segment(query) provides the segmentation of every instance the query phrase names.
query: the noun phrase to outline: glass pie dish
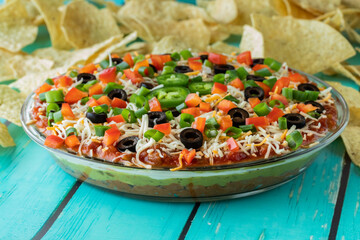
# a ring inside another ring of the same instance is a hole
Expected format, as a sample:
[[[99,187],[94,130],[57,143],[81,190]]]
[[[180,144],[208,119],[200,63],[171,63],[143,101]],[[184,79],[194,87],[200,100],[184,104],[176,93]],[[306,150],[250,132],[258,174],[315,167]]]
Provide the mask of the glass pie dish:
[[[107,162],[101,159],[79,156],[64,150],[50,148],[44,145],[45,136],[33,125],[25,124],[31,120],[31,109],[34,103],[34,93],[28,96],[22,108],[21,117],[22,126],[29,137],[35,142],[48,151],[63,170],[79,180],[98,186],[119,192],[126,195],[150,200],[187,202],[198,201],[209,201],[236,198],[256,194],[279,186],[293,179],[301,173],[313,162],[320,150],[334,141],[341,133],[347,125],[349,118],[349,111],[345,100],[335,89],[331,90],[337,112],[337,123],[335,128],[317,141],[320,143],[310,148],[303,148],[284,155],[235,164],[219,166],[209,166],[185,169],[180,171],[170,171],[166,169],[147,169],[125,166],[120,163]],[[298,71],[300,73],[307,76],[310,81],[329,87],[328,84],[311,75]]]

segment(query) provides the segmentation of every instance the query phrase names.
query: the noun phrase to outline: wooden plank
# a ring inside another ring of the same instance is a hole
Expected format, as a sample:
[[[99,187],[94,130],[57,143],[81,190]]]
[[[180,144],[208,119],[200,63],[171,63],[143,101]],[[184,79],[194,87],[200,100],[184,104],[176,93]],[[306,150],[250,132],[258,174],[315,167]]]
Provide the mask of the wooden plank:
[[[360,204],[360,186],[359,182],[360,178],[360,168],[351,163],[350,174],[346,193],[339,225],[338,230],[337,239],[341,240],[350,239],[360,239],[360,230],[359,226],[360,220],[360,212],[359,208]]]
[[[194,205],[191,203],[169,203],[153,202],[134,199],[121,196],[115,193],[91,186],[83,183],[65,208],[62,213],[43,239],[137,239],[177,239],[180,234],[191,211]]]
[[[241,199],[210,203],[201,205],[185,239],[294,239],[298,239],[300,235],[302,239],[323,239],[327,238],[330,228],[337,195],[342,164],[342,158],[344,154],[344,147],[342,141],[339,139],[323,150],[309,169],[295,180],[283,186],[271,191],[254,196]]]
[[[0,239],[31,239],[47,219],[56,208],[72,186],[75,180],[60,169],[47,152],[31,141],[20,127],[10,124],[9,130],[15,141],[18,146],[11,148],[0,148],[0,226],[2,226],[0,233]]]

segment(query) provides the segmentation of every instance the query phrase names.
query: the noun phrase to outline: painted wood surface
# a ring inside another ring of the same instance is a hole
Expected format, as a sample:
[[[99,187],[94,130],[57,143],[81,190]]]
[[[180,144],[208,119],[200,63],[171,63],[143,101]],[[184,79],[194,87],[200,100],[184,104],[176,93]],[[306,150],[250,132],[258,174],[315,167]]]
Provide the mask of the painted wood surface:
[[[145,201],[123,197],[117,194],[98,188],[86,184],[82,184],[67,206],[49,231],[43,239],[141,239],[153,240],[164,239],[177,239],[193,207],[194,203],[165,203]]]
[[[63,172],[51,158],[49,154],[29,139],[20,127],[10,124],[9,130],[15,141],[18,146],[11,148],[5,148],[0,147],[0,230],[0,239],[29,239],[34,236],[51,214],[75,182],[75,179]]]

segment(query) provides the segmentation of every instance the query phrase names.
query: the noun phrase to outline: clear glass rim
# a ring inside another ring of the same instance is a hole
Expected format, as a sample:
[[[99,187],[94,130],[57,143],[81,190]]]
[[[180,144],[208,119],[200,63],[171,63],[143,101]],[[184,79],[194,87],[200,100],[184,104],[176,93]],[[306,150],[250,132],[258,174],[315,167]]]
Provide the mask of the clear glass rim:
[[[218,170],[233,169],[249,167],[260,166],[266,164],[273,163],[297,157],[300,157],[310,152],[315,152],[328,145],[339,137],[345,128],[349,120],[349,110],[346,101],[336,89],[332,88],[331,92],[332,96],[335,100],[335,106],[338,112],[342,112],[344,114],[338,114],[337,125],[335,129],[329,132],[322,139],[321,137],[318,144],[309,148],[303,148],[280,156],[276,156],[266,159],[261,159],[248,162],[214,166],[208,166],[188,168],[181,169],[181,171],[205,171]],[[32,105],[34,93],[31,93],[27,98],[21,109],[21,120],[22,126],[26,134],[35,142],[47,150],[56,154],[60,154],[65,156],[74,157],[79,159],[106,165],[126,168],[140,170],[165,171],[169,171],[169,168],[159,168],[147,169],[134,166],[126,166],[119,162],[117,163],[110,162],[97,158],[93,158],[85,156],[79,156],[65,150],[50,148],[44,145],[45,137],[35,126],[26,124],[27,121],[31,120],[29,112],[30,108]],[[327,87],[331,87],[330,85],[316,77],[298,70],[291,69],[308,77],[309,80]]]

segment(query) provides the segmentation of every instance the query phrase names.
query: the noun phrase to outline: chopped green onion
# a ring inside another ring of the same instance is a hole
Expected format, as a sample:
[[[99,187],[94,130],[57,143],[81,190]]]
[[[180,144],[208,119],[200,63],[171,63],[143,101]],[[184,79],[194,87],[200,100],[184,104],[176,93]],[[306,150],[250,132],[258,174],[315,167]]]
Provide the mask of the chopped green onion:
[[[155,129],[149,129],[151,130],[147,130],[144,134],[144,137],[149,139],[152,138],[157,142],[161,140],[164,136],[164,133],[161,132]]]
[[[175,68],[177,66],[176,62],[173,61],[169,61],[165,63],[164,62],[164,66],[170,66]]]
[[[141,54],[140,54],[136,56],[135,56],[133,60],[134,60],[134,64],[138,63],[136,62],[140,62],[144,60],[145,60],[145,56]]]
[[[137,118],[141,118],[144,114],[148,113],[148,110],[144,107],[141,108],[137,110],[136,112],[135,110],[135,115]]]
[[[50,85],[54,85],[54,81],[50,78],[48,78],[45,82]]]
[[[220,127],[219,123],[217,121],[214,117],[207,119],[205,124],[206,128],[212,128],[219,129]]]
[[[60,122],[64,119],[63,118],[61,111],[56,111],[58,112],[53,113],[54,121],[56,123]]]
[[[287,119],[284,117],[279,117],[278,120],[279,128],[282,129],[282,130],[287,129]]]
[[[117,89],[123,89],[124,87],[123,85],[112,82],[110,82],[105,86],[104,91],[104,93],[107,94],[111,92],[112,90]]]
[[[125,121],[129,123],[133,123],[137,122],[136,119],[136,118],[135,114],[133,110],[125,109],[123,109],[121,113],[121,114],[125,120]]]
[[[318,99],[319,92],[317,91],[312,91],[306,90],[305,92],[308,94],[307,99],[307,100],[314,101]]]
[[[58,104],[54,103],[50,103],[47,107],[46,112],[46,116],[48,116],[50,112],[56,112],[60,110],[60,108]]]
[[[229,127],[225,132],[227,136],[232,137],[235,139],[239,138],[241,135],[243,131],[242,130],[242,129],[235,127]]]
[[[76,128],[72,127],[68,128],[66,131],[66,135],[67,137],[71,135],[76,135],[77,137],[78,134]]]
[[[85,105],[89,100],[89,97],[85,97],[81,99],[81,105]]]
[[[210,61],[206,59],[207,60],[205,60],[203,65],[209,68],[212,68],[213,66],[213,65]]]
[[[264,102],[262,103],[260,103],[253,108],[254,112],[259,116],[265,116],[269,114],[271,110],[271,108]]]
[[[246,89],[248,87],[258,87],[258,86],[255,82],[254,80],[247,80],[243,82],[244,84],[244,88]]]
[[[281,63],[271,58],[265,58],[264,60],[264,64],[270,67],[272,70],[279,71],[282,65]]]
[[[310,111],[312,112],[308,112],[307,114],[312,117],[317,119],[318,118],[322,115],[321,114],[315,111]]]
[[[109,126],[95,125],[94,127],[96,136],[101,137],[103,137],[105,135],[105,131],[111,128]]]
[[[225,78],[227,82],[231,82],[233,80],[240,77],[239,76],[239,75],[237,71],[235,70],[227,70],[225,74]]]
[[[225,83],[225,74],[221,73],[214,75],[213,80],[215,82],[217,82],[223,84]]]
[[[263,68],[261,69],[260,69],[254,72],[256,73],[253,73],[257,76],[263,76],[261,77],[271,76],[272,74],[267,68]]]
[[[174,67],[170,66],[165,66],[164,65],[163,70],[161,74],[162,75],[172,73],[174,73]]]
[[[262,82],[270,87],[270,89],[272,89],[275,84],[277,80],[277,78],[273,77],[270,78],[265,80]]]
[[[102,69],[104,69],[108,68],[109,64],[109,60],[104,60],[99,63],[99,64]]]
[[[183,49],[180,53],[180,54],[184,60],[188,60],[186,59],[193,57],[192,53],[188,50],[186,48],[184,51]]]
[[[202,77],[201,76],[197,76],[195,77],[190,79],[192,83],[193,82],[202,82]]]
[[[282,95],[286,97],[286,98],[291,100],[292,98],[293,100],[293,89],[289,88],[283,88],[282,91]]]
[[[174,119],[174,117],[172,111],[169,110],[165,112],[167,120],[169,121]]]
[[[51,103],[62,102],[64,101],[64,97],[63,90],[52,90],[54,91],[50,91],[46,92],[45,96],[46,100],[47,103]]]
[[[287,135],[286,138],[287,143],[288,141],[288,146],[293,150],[295,150],[302,144],[303,140],[303,138],[300,132],[298,131],[293,131],[293,132]]]
[[[150,109],[150,107],[147,99],[143,96],[135,94],[132,94],[130,98],[130,103],[134,103],[135,104],[137,108],[142,108],[144,107],[148,112]]]
[[[184,103],[181,104],[175,107],[177,111],[181,113],[181,110],[187,108],[187,105]]]
[[[301,91],[297,90],[293,90],[293,99],[297,100],[298,101],[303,102],[307,100],[308,94],[308,93]]]
[[[50,112],[48,116],[48,126],[51,127],[54,121],[54,113],[52,112]]]
[[[88,82],[82,87],[87,91],[88,91],[90,87],[94,85],[100,81],[94,80]]]
[[[116,108],[112,108],[113,114],[115,116],[120,115],[122,113],[123,109],[115,107]]]
[[[175,61],[179,61],[181,58],[180,54],[176,52],[175,52],[170,55],[171,59]]]
[[[106,94],[95,94],[97,95],[92,95],[92,97],[96,100],[97,100]]]
[[[229,95],[224,98],[224,99],[237,103],[241,103],[239,102],[241,101],[231,95]]]
[[[86,84],[79,84],[75,86],[75,88],[81,91],[86,92],[88,91],[84,88],[84,85]]]
[[[121,62],[120,64],[116,65],[117,72],[130,68],[130,65],[125,61]]]
[[[239,76],[241,80],[245,80],[248,74],[248,73],[244,67],[239,67],[236,71],[238,72],[238,76]]]
[[[39,94],[39,100],[43,102],[44,101],[46,101],[46,94],[45,96],[46,92]]]
[[[143,86],[139,89],[138,94],[138,95],[143,96],[147,96],[151,91]]]
[[[93,111],[97,114],[103,113],[107,113],[108,109],[108,105],[104,104],[101,105],[93,107]]]
[[[187,127],[191,127],[192,122],[196,121],[195,120],[193,115],[186,113],[182,113],[180,116],[180,127],[183,128]]]
[[[269,106],[272,107],[283,108],[281,109],[285,108],[285,106],[280,100],[272,100],[269,102]]]
[[[77,72],[73,70],[72,70],[69,75],[72,79],[73,78],[77,77],[78,73],[79,72]]]
[[[154,71],[152,67],[147,67],[143,66],[139,68],[138,71],[143,77],[147,76],[151,78],[153,77],[154,73]]]
[[[213,138],[217,136],[218,134],[218,130],[217,130],[213,128],[209,128],[205,129],[205,135],[209,138]]]
[[[257,130],[254,124],[249,124],[251,125],[241,125],[237,128],[239,128],[244,132],[252,131],[253,133],[257,131]]]

